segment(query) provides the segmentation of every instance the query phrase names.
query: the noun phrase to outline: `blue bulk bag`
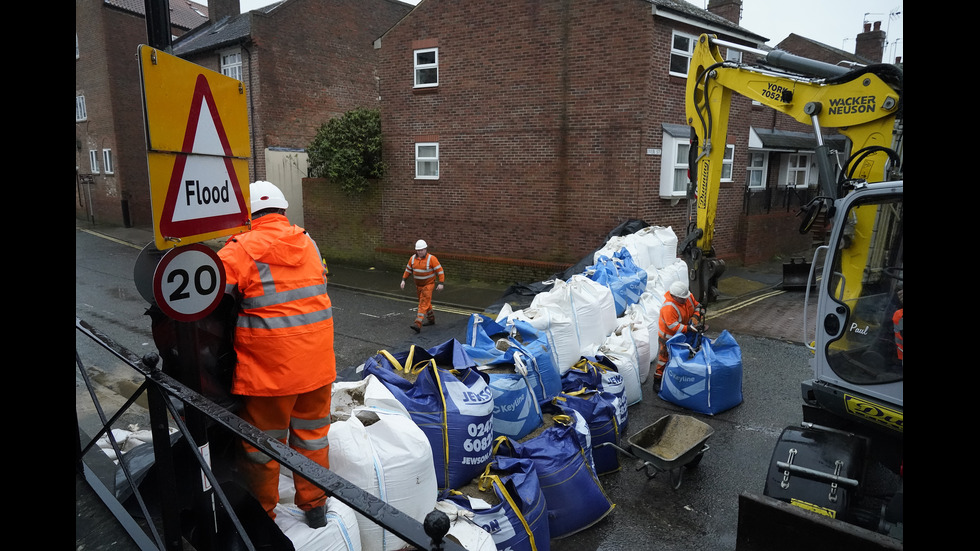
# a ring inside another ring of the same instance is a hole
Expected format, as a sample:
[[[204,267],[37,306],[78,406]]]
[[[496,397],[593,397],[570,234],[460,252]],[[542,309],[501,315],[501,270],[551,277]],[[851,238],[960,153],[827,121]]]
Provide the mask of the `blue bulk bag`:
[[[513,363],[506,351],[497,348],[497,340],[509,338],[508,330],[484,314],[472,313],[468,321],[466,332],[466,342],[462,344],[462,348],[477,365],[493,365],[499,363]]]
[[[605,399],[611,402],[616,412],[616,419],[621,437],[628,433],[628,402],[626,395],[625,382],[613,362],[604,357],[583,357],[562,376],[562,389],[564,393],[573,393],[586,389],[599,391]]]
[[[514,331],[510,339],[512,346],[510,350],[515,364],[521,371],[526,371],[529,384],[535,396],[539,402],[547,401],[561,393],[561,374],[559,368],[554,362],[547,335],[544,331],[540,331],[528,322],[521,320],[512,320]]]
[[[597,282],[610,289],[614,299],[617,318],[621,317],[629,305],[639,302],[639,298],[645,290],[647,281],[647,274],[645,270],[638,268],[628,250],[624,248],[613,254],[612,258],[602,255],[597,260],[595,265],[587,267],[587,274],[590,279]]]
[[[532,460],[502,456],[495,456],[480,478],[479,488],[482,492],[492,490],[500,502],[488,508],[476,507],[468,497],[458,492],[451,492],[445,498],[461,508],[474,512],[472,521],[489,533],[497,549],[519,551],[548,551],[551,538],[546,501]]]
[[[506,436],[516,439],[523,438],[542,425],[542,419],[540,406],[529,387],[527,379],[519,373],[500,373],[488,372],[490,386],[493,396],[493,437]]]
[[[521,374],[526,376],[528,386],[538,403],[547,401],[561,392],[561,375],[553,360],[546,334],[524,320],[510,320],[508,328],[504,327],[482,314],[473,313],[469,318],[467,329],[467,344],[462,345],[465,352],[479,365],[513,364]],[[498,340],[506,341],[498,348]]]
[[[576,392],[565,393],[555,398],[544,407],[542,411],[549,412],[553,407],[559,412],[568,414],[568,410],[574,410],[583,417],[589,429],[592,454],[595,472],[600,476],[618,471],[621,467],[615,446],[603,446],[603,444],[610,443],[616,446],[620,445],[621,435],[616,416],[615,398],[609,394],[594,390],[584,389]]]
[[[554,425],[547,428],[536,437],[520,442],[503,437],[497,439],[494,445],[495,457],[505,456],[532,460],[548,507],[549,530],[552,538],[562,538],[588,528],[608,515],[615,507],[603,490],[589,459],[591,455],[581,441],[574,418],[566,415],[553,416]]]
[[[479,372],[456,340],[452,340],[428,350],[413,346],[408,351],[395,355],[383,350],[365,362],[362,376],[375,375],[406,409],[415,423],[422,429],[432,447],[435,472],[439,489],[450,489],[465,485],[482,472],[491,459],[491,447],[493,440],[493,399],[487,375]],[[411,381],[401,374],[415,375],[415,380]]]
[[[669,360],[665,367],[659,396],[665,400],[696,412],[712,415],[725,411],[741,403],[742,399],[742,364],[740,348],[728,330],[724,331],[713,341],[694,332],[676,334],[667,341]]]

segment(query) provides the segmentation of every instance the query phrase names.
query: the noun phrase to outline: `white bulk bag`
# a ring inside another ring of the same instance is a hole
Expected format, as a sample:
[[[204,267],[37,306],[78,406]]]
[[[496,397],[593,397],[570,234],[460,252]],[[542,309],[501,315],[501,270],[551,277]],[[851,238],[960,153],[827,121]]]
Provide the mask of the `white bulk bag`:
[[[507,318],[497,317],[497,323],[506,327],[511,328],[513,324],[508,322],[513,319],[517,319],[527,322],[535,329],[546,335],[553,365],[557,367],[560,375],[565,373],[580,358],[578,333],[571,314],[570,305],[566,305],[563,310],[560,303],[549,302],[556,297],[552,296],[541,302],[539,307],[532,306],[509,314]]]
[[[675,259],[674,262],[665,267],[658,270],[658,273],[665,292],[669,289],[671,284],[678,280],[689,281],[687,264],[681,259]]]
[[[636,348],[637,365],[640,383],[645,383],[649,375],[651,359],[655,360],[656,356],[651,357],[651,338],[657,340],[657,330],[655,326],[651,329],[651,324],[638,304],[633,304],[628,307],[624,315],[618,319],[617,332],[629,331]]]
[[[597,356],[602,356],[613,362],[623,380],[627,405],[634,405],[642,400],[642,385],[640,380],[639,367],[637,363],[637,350],[629,329],[621,331],[615,331],[605,340],[596,353]]]
[[[637,231],[635,235],[644,243],[648,246],[648,257],[650,261],[650,266],[654,269],[661,269],[672,264],[677,257],[677,249],[678,239],[671,227],[649,226]]]
[[[420,522],[435,506],[438,491],[432,449],[425,434],[410,417],[376,408],[363,407],[354,409],[348,420],[333,423],[329,432],[330,448],[330,470],[350,482]],[[358,522],[362,547],[365,551],[390,551],[403,548],[407,543],[358,513]]]
[[[436,509],[446,514],[450,521],[450,528],[446,538],[455,541],[468,551],[497,551],[492,535],[474,521],[475,512],[461,508],[450,501],[443,500],[436,503]]]
[[[581,356],[595,356],[595,352],[605,339],[616,327],[616,313],[615,302],[611,292],[607,287],[580,274],[572,276],[568,282],[574,321],[578,332],[579,340],[579,352]]]
[[[326,526],[316,529],[308,526],[304,512],[294,505],[295,493],[291,470],[282,469],[287,474],[281,474],[279,483],[280,501],[273,510],[276,515],[275,522],[284,535],[291,541],[296,551],[314,550],[319,551],[361,551],[362,549],[357,517],[354,510],[334,497],[328,497],[326,504]]]

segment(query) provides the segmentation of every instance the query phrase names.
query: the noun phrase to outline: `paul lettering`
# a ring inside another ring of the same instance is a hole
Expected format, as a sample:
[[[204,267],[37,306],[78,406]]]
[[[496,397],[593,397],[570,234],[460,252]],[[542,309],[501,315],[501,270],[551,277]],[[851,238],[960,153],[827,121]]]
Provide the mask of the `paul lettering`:
[[[858,323],[852,323],[851,328],[850,326],[850,331],[854,333],[863,335],[867,335],[869,331],[869,326],[866,325],[864,328],[859,328]]]

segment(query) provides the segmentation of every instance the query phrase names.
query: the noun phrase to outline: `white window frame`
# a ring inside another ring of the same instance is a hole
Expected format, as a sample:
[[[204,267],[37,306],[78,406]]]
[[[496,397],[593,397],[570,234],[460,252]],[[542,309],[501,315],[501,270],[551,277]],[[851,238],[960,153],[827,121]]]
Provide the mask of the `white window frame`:
[[[746,184],[748,189],[753,190],[761,190],[766,188],[766,183],[768,167],[768,159],[769,155],[764,151],[750,151],[747,167],[747,177]]]
[[[89,150],[90,170],[92,174],[100,174],[99,163],[98,150],[93,149]]]
[[[414,73],[414,88],[438,87],[439,83],[439,69],[438,48],[415,49],[413,53]],[[421,82],[421,74],[427,74],[434,71],[435,77],[435,82]],[[419,56],[425,54],[434,53],[434,61],[420,63]]]
[[[85,95],[76,95],[76,122],[79,122],[87,120],[87,108],[85,99]]]
[[[415,144],[415,178],[423,180],[439,180],[439,142],[421,142]],[[434,147],[434,156],[430,155],[423,156],[421,153],[429,153],[429,151],[423,151]],[[430,168],[430,170],[425,170],[425,168]]]
[[[793,187],[799,189],[807,188],[811,183],[810,168],[813,157],[813,152],[792,152],[784,155],[784,160],[782,164],[782,175],[784,184],[788,187]],[[799,182],[799,175],[802,174],[802,183]],[[814,178],[814,184],[816,183]]]
[[[671,41],[671,47],[669,57],[669,74],[675,76],[686,77],[689,71],[694,49],[697,39],[694,35],[680,32],[676,30],[672,32]],[[675,60],[680,61],[682,58],[685,62],[684,72],[674,69]],[[678,47],[678,39],[686,39],[688,43],[687,49],[685,50]]]
[[[114,174],[114,166],[111,149],[103,149],[102,152],[103,164],[104,174]]]
[[[722,162],[722,169],[720,181],[725,182],[732,182],[733,178],[734,156],[735,148],[734,144],[726,144],[725,151]]]
[[[665,198],[682,198],[687,196],[689,178],[689,162],[688,153],[691,147],[690,138],[685,139],[673,136],[665,131],[663,137],[660,188],[660,197]]]
[[[219,52],[220,71],[223,75],[228,76],[237,80],[242,81],[242,57],[240,49],[232,49]]]

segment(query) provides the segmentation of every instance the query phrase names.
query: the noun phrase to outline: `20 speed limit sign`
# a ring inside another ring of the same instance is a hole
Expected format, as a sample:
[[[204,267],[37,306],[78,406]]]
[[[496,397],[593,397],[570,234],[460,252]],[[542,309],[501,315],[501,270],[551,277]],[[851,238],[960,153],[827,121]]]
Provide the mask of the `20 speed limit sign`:
[[[222,262],[218,256],[211,248],[201,244],[192,244],[174,249],[164,255],[155,269],[153,279],[153,292],[156,303],[163,312],[175,320],[188,322],[203,318],[213,311],[222,299],[226,280]]]

